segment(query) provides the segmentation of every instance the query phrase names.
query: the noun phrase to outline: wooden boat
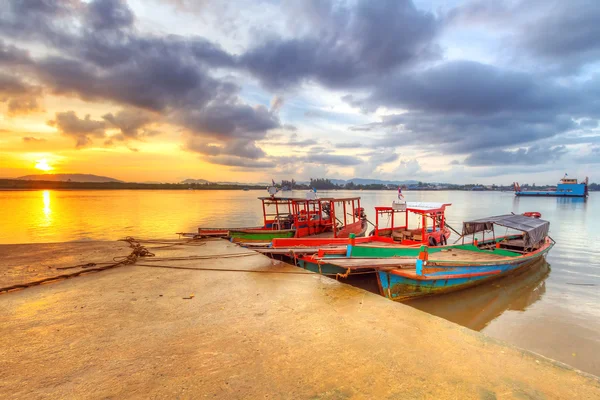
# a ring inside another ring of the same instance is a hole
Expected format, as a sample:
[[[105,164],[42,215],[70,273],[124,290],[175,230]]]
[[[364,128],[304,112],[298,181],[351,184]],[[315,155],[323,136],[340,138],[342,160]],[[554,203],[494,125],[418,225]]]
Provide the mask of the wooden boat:
[[[473,243],[448,246],[431,247],[427,246],[403,246],[350,244],[346,250],[346,256],[338,250],[328,251],[323,249],[313,256],[297,256],[297,264],[301,267],[327,275],[346,277],[351,274],[372,272],[376,274],[381,294],[391,299],[400,301],[421,296],[443,293],[467,288],[527,267],[545,256],[554,245],[554,241],[548,236],[549,222],[540,219],[511,214],[467,222],[463,224],[463,238],[468,235],[490,231],[497,225],[519,231],[521,233],[502,237],[488,236],[488,240],[473,240]]]
[[[416,202],[402,203],[402,207],[398,207],[399,203],[394,202],[393,207],[376,207],[376,220],[375,229],[366,237],[362,237],[367,227],[366,215],[361,220],[360,231],[357,232],[359,225],[356,221],[354,232],[349,232],[353,229],[343,230],[335,237],[313,237],[285,239],[281,238],[274,239],[270,247],[273,251],[264,251],[270,254],[292,254],[296,253],[304,255],[311,254],[306,249],[314,249],[313,253],[317,253],[319,249],[334,249],[347,245],[348,241],[340,238],[348,237],[350,233],[355,233],[356,243],[393,244],[415,245],[420,244],[445,244],[451,233],[446,224],[445,212],[446,208],[451,203],[434,203]],[[383,220],[386,215],[391,222],[390,227],[382,227]],[[422,221],[418,228],[410,226],[415,223],[415,217]]]
[[[258,227],[242,228],[198,228],[198,236],[230,237],[233,242],[256,246],[269,246],[273,240],[310,237],[329,238],[346,238],[351,234],[363,237],[367,229],[367,218],[362,207],[360,207],[360,197],[346,198],[317,198],[316,193],[311,192],[304,198],[274,197],[278,190],[270,186],[269,191],[271,196],[258,198],[262,201],[263,219],[263,225]]]

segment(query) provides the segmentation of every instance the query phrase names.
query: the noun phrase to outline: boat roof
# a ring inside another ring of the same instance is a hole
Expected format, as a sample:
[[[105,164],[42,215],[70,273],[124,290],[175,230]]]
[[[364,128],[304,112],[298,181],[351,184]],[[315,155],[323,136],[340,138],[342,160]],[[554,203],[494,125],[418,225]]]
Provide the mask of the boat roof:
[[[428,202],[406,202],[406,211],[409,211],[419,213],[426,213],[444,211],[446,206],[452,205],[452,203]],[[393,207],[386,206],[382,207],[375,207],[376,211],[395,211],[399,212],[402,210],[395,210]]]
[[[517,230],[526,233],[526,244],[529,245],[540,242],[547,236],[549,229],[550,222],[537,218],[529,217],[522,215],[509,214],[503,215],[495,216],[474,220],[463,223],[463,235],[473,234],[479,232],[492,230],[494,224]]]
[[[310,199],[299,197],[272,197],[269,196],[265,197],[258,197],[259,200],[265,200],[285,202],[291,201],[295,202],[320,201],[336,201],[334,202],[349,201],[360,200],[360,197],[338,198],[330,198],[332,197],[322,198]]]

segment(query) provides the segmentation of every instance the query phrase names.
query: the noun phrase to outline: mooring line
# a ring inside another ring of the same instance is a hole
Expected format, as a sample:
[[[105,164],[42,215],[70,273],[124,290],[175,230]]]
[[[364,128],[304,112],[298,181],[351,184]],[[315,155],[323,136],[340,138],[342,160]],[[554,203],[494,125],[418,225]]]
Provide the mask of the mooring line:
[[[235,272],[260,273],[283,274],[308,275],[316,275],[312,272],[292,271],[280,271],[258,270],[234,269],[198,267],[197,268],[191,267],[182,267],[167,265],[136,264],[134,265],[139,266],[153,268],[178,269],[182,270],[205,271]]]

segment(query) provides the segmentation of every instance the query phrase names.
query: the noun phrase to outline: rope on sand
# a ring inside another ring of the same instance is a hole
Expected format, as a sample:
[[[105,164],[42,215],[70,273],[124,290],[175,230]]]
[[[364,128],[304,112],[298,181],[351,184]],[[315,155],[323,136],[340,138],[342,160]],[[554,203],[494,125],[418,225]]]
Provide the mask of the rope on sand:
[[[112,263],[90,263],[67,267],[59,267],[55,269],[61,270],[77,268],[86,268],[83,270],[71,273],[63,274],[34,281],[5,287],[0,287],[0,293],[8,292],[14,290],[27,288],[32,286],[36,286],[48,282],[75,277],[86,273],[103,271],[109,269],[124,265],[130,265],[136,263],[139,257],[154,257],[154,253],[151,252],[132,237],[128,237],[120,240],[129,243],[130,247],[134,250],[127,256],[114,257]]]

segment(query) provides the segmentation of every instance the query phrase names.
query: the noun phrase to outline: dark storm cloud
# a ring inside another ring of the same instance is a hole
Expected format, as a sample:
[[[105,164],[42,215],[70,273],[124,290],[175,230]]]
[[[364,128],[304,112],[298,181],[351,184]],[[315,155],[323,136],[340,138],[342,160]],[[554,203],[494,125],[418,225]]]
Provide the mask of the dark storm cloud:
[[[97,138],[105,138],[106,121],[92,120],[88,114],[83,118],[79,118],[74,111],[68,111],[66,112],[59,112],[55,114],[55,119],[47,122],[49,125],[57,128],[61,134],[74,138],[76,141],[76,147],[79,148],[86,146],[92,143],[92,137]]]
[[[313,1],[299,2],[299,13],[293,16],[311,28],[304,37],[286,39],[274,38],[256,46],[240,57],[240,64],[245,66],[269,88],[283,88],[313,80],[330,87],[342,88],[375,78],[396,68],[409,65],[437,54],[432,42],[438,30],[438,22],[432,14],[418,10],[410,0],[383,0],[377,1],[359,0],[356,4],[332,3]]]
[[[471,166],[518,165],[533,165],[544,164],[556,161],[566,154],[567,150],[565,146],[548,147],[534,146],[527,148],[519,148],[515,150],[500,150],[476,152],[466,158],[464,164]]]

